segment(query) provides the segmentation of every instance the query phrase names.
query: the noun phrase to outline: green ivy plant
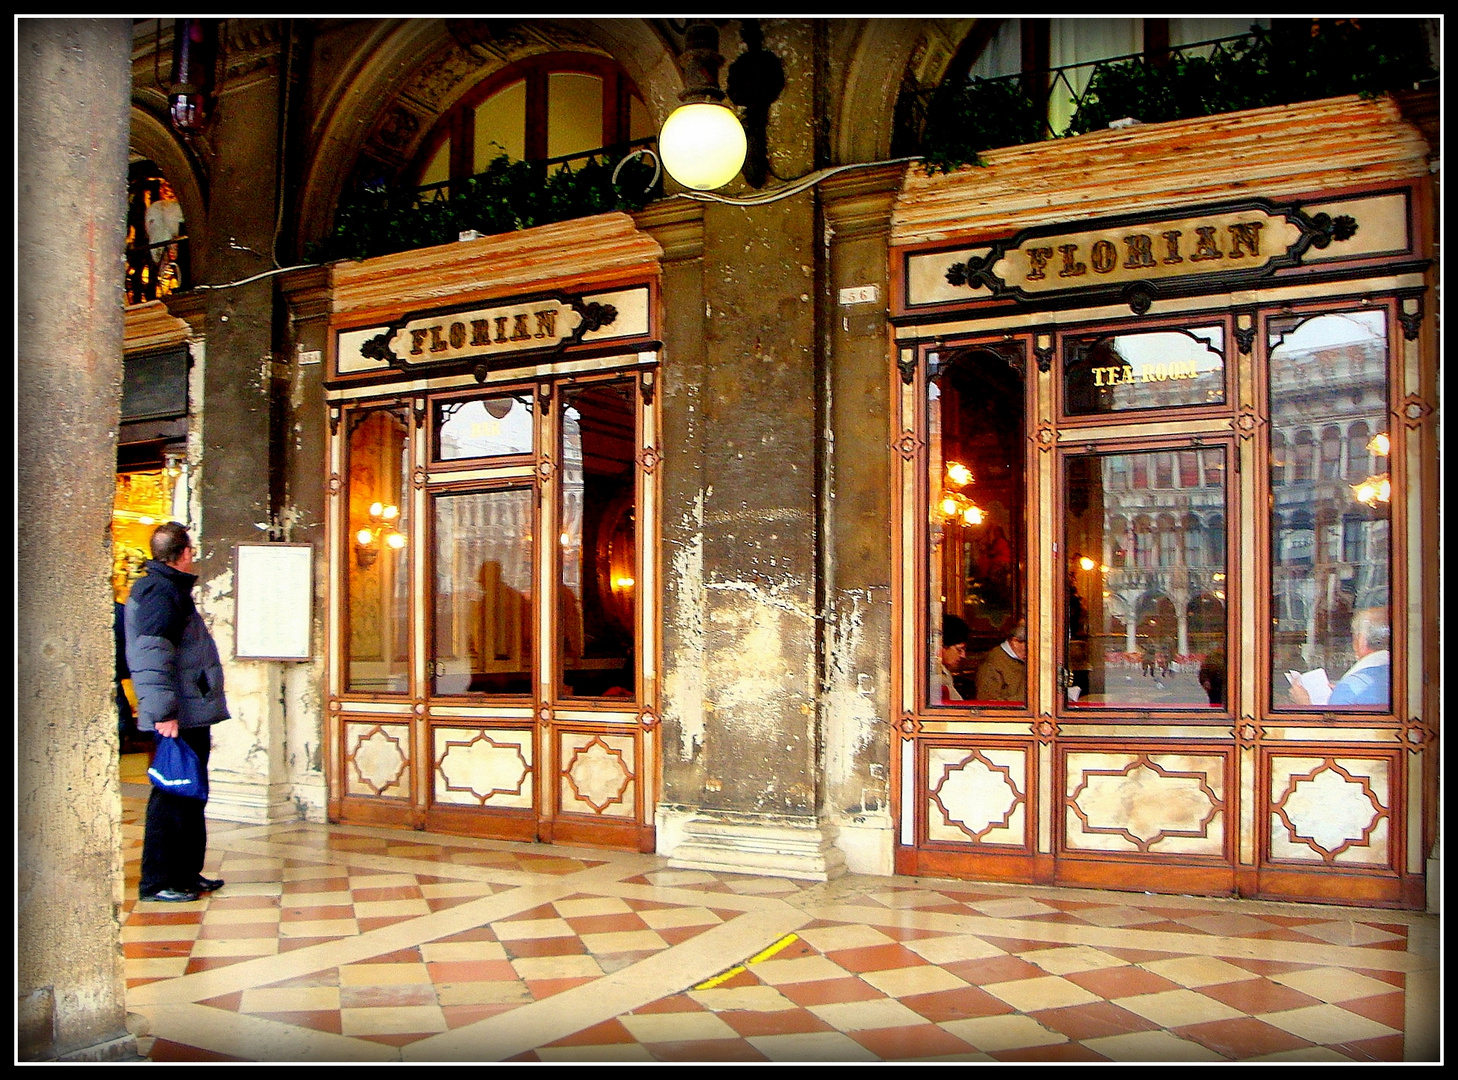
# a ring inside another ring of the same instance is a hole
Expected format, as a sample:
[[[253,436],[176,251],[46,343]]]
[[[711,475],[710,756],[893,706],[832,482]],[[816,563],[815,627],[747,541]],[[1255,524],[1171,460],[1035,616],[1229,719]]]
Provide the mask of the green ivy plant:
[[[540,163],[512,161],[503,154],[494,159],[483,173],[427,193],[419,189],[392,189],[380,184],[362,186],[340,201],[332,233],[309,248],[308,256],[312,262],[365,258],[457,241],[461,232],[473,229],[487,236],[611,211],[639,209],[655,196],[653,167],[638,157],[626,163],[613,183],[614,166],[593,156],[574,170],[568,162],[549,174]]]
[[[1253,26],[1249,36],[1216,46],[1208,56],[1175,51],[1163,65],[1138,57],[1098,66],[1078,104],[1067,134],[1079,134],[1107,127],[1110,122],[1129,116],[1147,124],[1351,94],[1373,96],[1434,77],[1425,43],[1410,20],[1320,21],[1283,27],[1279,32]]]
[[[1418,20],[1406,19],[1331,20],[1278,20],[1274,30],[1253,26],[1248,35],[1198,47],[1175,49],[1159,63],[1141,55],[1096,65],[1083,94],[1070,102],[1076,108],[1065,136],[1102,129],[1122,118],[1155,123],[1356,93],[1371,96],[1436,78]],[[929,100],[919,149],[928,172],[945,172],[964,164],[981,165],[981,151],[1039,141],[1052,134],[1047,127],[1047,92],[1027,92],[1028,75],[986,79],[974,77],[965,82],[937,87]],[[1068,92],[1065,79],[1053,79],[1054,92]]]

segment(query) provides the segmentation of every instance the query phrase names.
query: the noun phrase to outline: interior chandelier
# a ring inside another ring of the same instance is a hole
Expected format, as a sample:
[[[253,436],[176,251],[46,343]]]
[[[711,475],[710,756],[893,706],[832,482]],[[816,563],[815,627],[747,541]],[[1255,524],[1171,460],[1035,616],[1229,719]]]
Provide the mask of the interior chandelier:
[[[985,512],[961,490],[973,483],[974,477],[970,469],[960,462],[951,461],[946,464],[946,476],[943,493],[938,505],[944,520],[949,523],[957,521],[970,526],[981,525],[985,519]]]

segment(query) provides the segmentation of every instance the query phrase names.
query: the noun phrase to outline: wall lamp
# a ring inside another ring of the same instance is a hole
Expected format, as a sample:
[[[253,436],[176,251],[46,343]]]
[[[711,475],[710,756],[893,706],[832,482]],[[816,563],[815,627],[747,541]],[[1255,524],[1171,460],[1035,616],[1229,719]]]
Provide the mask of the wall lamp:
[[[216,38],[216,23],[199,19],[177,19],[174,28],[172,66],[168,95],[170,119],[174,128],[185,136],[194,136],[201,132],[205,124],[208,93],[211,87]]]
[[[748,142],[738,116],[723,103],[725,95],[719,84],[718,70],[723,63],[717,27],[708,19],[689,20],[685,32],[685,47],[680,58],[685,86],[679,97],[682,104],[669,115],[660,132],[658,146],[664,168],[679,183],[694,190],[712,190],[726,185],[739,171],[744,161]]]
[[[398,530],[399,512],[398,507],[375,502],[369,508],[370,525],[359,530],[355,536],[355,555],[358,566],[362,569],[368,569],[376,561],[383,545],[395,550],[403,549],[407,541],[406,536]]]

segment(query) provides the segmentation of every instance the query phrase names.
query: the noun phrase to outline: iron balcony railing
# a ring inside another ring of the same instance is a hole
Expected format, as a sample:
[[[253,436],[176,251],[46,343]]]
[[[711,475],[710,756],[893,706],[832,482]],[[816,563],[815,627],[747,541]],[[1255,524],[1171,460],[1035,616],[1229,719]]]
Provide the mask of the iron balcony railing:
[[[334,232],[311,250],[312,259],[363,258],[456,241],[463,233],[496,234],[621,209],[637,209],[662,195],[662,177],[656,156],[655,137],[538,161],[512,161],[501,155],[479,174],[408,188],[389,188],[382,184],[365,185],[345,197],[337,210]]]
[[[905,87],[899,107],[898,147],[906,151],[916,148],[935,168],[975,162],[981,150],[1032,143],[1129,123],[1163,122],[1354,93],[1374,94],[1437,82],[1419,20],[1380,20],[1332,25],[1295,20],[1277,31],[1253,27],[1250,33],[1041,70],[988,78],[972,75],[964,82],[929,88]]]

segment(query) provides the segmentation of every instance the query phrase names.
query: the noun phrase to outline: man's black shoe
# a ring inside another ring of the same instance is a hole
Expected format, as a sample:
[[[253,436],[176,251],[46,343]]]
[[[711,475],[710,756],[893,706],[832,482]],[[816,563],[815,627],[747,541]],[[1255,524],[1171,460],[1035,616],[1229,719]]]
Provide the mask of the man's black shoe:
[[[144,902],[194,902],[200,898],[199,892],[192,890],[165,888],[155,892],[140,895],[140,900]]]
[[[223,887],[226,882],[222,879],[212,879],[200,876],[195,887],[200,892],[213,892]]]

